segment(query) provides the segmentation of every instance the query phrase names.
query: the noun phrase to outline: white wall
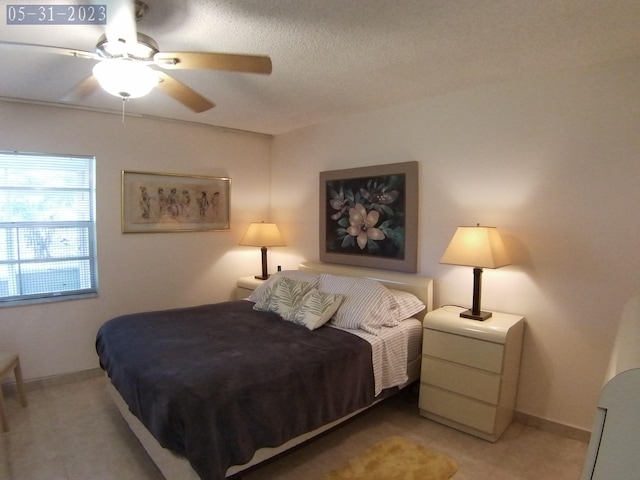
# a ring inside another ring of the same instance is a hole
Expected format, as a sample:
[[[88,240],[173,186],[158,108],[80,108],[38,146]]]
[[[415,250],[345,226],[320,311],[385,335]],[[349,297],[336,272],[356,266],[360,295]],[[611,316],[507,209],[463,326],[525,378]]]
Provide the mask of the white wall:
[[[97,236],[99,267],[99,298],[26,306],[0,308],[0,349],[19,351],[25,377],[30,379],[94,368],[98,366],[94,346],[97,329],[105,321],[117,315],[137,311],[193,305],[228,300],[231,296],[238,276],[260,273],[260,250],[237,245],[249,222],[268,219],[270,137],[223,132],[212,128],[128,117],[123,124],[120,116],[49,107],[0,102],[0,150],[90,155],[96,155],[97,197]],[[194,174],[231,177],[231,231],[139,234],[120,234],[120,174],[122,170]]]
[[[299,259],[318,259],[318,175],[319,171],[417,160],[420,166],[419,273],[436,278],[435,304],[471,304],[472,269],[438,264],[439,260],[458,225],[494,225],[501,229],[515,264],[498,270],[484,270],[482,308],[524,314],[527,322],[517,408],[521,412],[589,431],[622,305],[640,285],[639,223],[640,187],[640,61],[635,60],[486,86],[339,120],[275,137],[272,155],[272,216],[289,238],[287,265],[294,266]]]

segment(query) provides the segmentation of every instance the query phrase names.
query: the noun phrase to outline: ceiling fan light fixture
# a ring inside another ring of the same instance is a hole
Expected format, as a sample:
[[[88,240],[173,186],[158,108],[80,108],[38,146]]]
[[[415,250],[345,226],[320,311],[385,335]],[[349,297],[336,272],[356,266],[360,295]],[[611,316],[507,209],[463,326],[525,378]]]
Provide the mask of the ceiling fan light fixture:
[[[101,35],[96,46],[96,53],[105,58],[132,57],[141,60],[152,60],[154,56],[159,50],[158,44],[150,37],[137,31],[135,42],[128,42],[124,39],[120,38],[107,38],[106,34]]]
[[[104,90],[113,95],[124,99],[133,98],[138,98],[146,95],[159,83],[159,78],[155,71],[143,64],[135,60],[126,58],[116,58],[100,62],[94,66],[93,73]]]

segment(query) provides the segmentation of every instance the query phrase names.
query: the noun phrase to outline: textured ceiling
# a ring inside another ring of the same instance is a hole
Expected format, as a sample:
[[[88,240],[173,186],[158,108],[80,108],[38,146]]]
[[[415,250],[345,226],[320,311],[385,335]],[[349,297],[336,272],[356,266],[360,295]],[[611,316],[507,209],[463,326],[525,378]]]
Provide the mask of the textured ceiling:
[[[212,110],[196,114],[159,91],[126,103],[127,112],[270,134],[278,134],[346,115],[384,107],[477,85],[559,69],[640,56],[640,0],[205,0],[145,0],[151,10],[137,25],[138,30],[156,39],[161,51],[205,51],[270,55],[274,70],[270,76],[212,71],[176,71],[171,74],[217,104]],[[59,104],[64,93],[90,74],[94,61],[57,55],[22,51],[0,46],[0,97]],[[6,25],[6,10],[0,13],[0,41],[42,44],[92,51],[104,26]],[[85,99],[80,107],[121,112],[121,100],[100,90]],[[45,4],[48,0],[19,2]],[[86,1],[53,3],[90,3]]]

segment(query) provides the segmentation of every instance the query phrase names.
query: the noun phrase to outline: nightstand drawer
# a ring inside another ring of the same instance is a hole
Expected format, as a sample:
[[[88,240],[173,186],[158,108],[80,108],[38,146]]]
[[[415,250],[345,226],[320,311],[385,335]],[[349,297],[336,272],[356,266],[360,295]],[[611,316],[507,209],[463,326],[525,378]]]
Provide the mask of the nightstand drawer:
[[[424,330],[423,343],[423,352],[427,352],[431,356],[457,363],[470,366],[499,374],[502,372],[504,345],[438,331],[427,328]]]
[[[433,387],[421,384],[420,389],[419,403],[420,409],[490,434],[494,434],[497,408],[481,402],[477,401]]]
[[[492,404],[497,405],[499,400],[501,376],[461,365],[435,359],[423,356],[422,363],[422,382],[486,402]]]

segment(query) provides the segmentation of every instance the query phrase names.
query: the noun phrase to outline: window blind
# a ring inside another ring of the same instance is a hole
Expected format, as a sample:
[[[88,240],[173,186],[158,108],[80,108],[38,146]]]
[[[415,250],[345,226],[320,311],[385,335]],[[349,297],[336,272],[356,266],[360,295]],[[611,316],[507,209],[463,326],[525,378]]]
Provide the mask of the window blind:
[[[97,293],[97,266],[95,228],[95,157],[5,152],[0,152],[0,304]]]

